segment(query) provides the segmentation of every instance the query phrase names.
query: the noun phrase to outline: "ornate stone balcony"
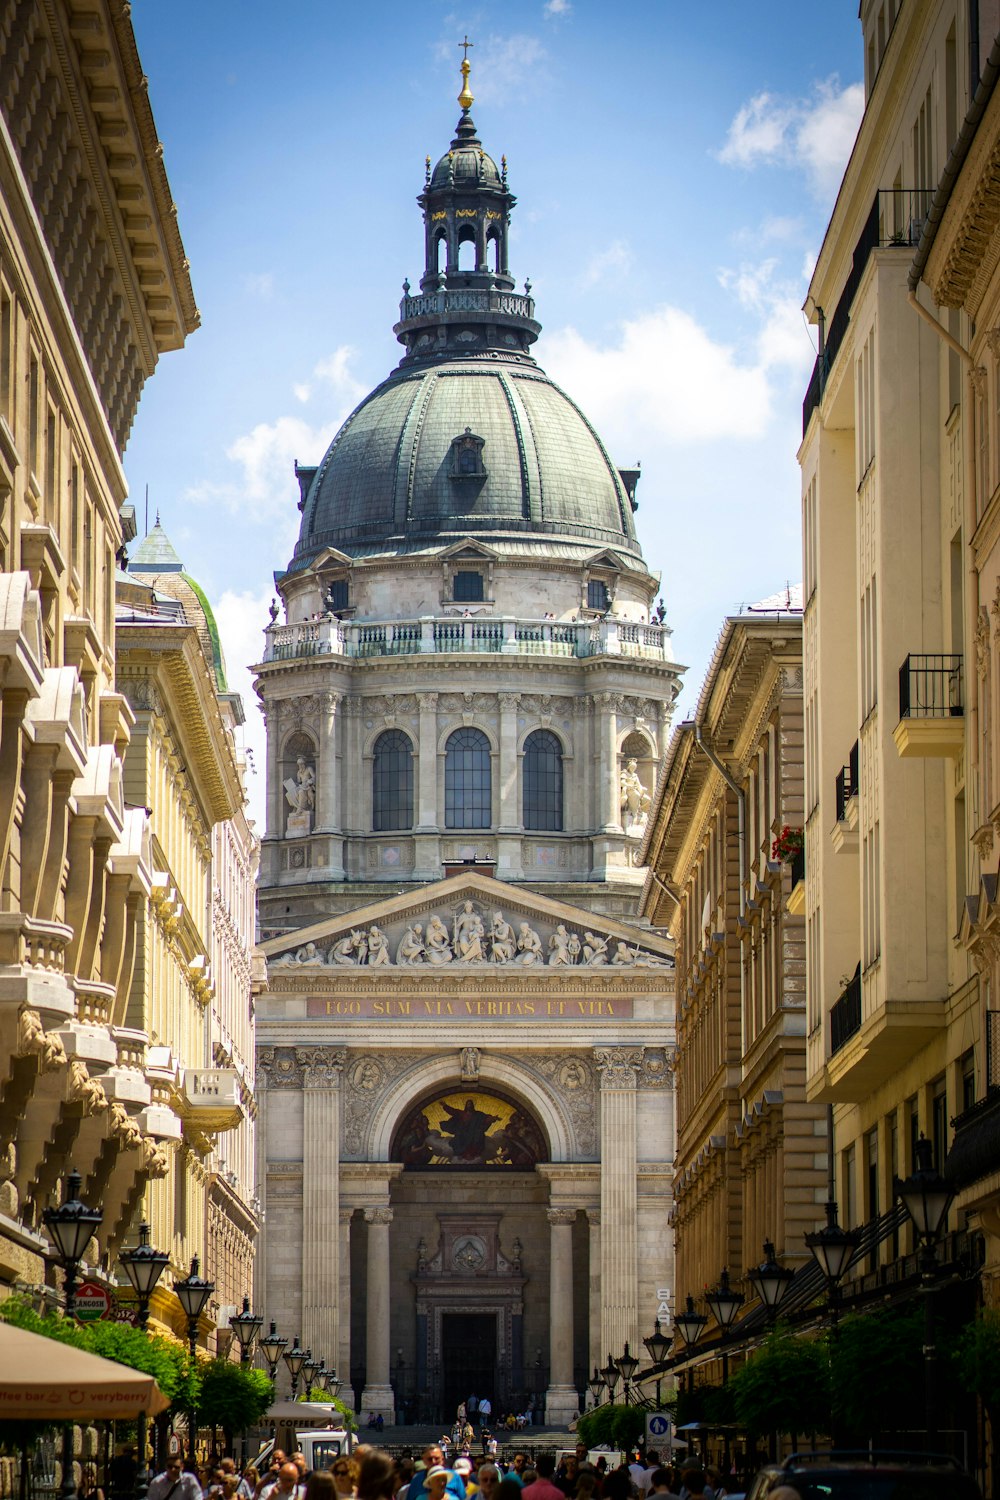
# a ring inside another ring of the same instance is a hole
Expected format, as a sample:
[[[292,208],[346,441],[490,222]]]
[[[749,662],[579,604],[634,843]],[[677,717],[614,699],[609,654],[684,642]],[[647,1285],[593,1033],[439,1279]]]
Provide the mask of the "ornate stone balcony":
[[[244,1118],[237,1070],[229,1068],[193,1069],[187,1068],[183,1071],[181,1086],[177,1095],[175,1107],[186,1125],[190,1124],[197,1131],[203,1134],[213,1134],[235,1128]]]
[[[264,663],[324,655],[356,658],[458,653],[576,657],[620,656],[671,662],[670,627],[609,618],[567,622],[551,620],[524,620],[481,614],[469,618],[450,616],[379,622],[348,622],[331,617],[294,624],[272,625],[265,630]]]

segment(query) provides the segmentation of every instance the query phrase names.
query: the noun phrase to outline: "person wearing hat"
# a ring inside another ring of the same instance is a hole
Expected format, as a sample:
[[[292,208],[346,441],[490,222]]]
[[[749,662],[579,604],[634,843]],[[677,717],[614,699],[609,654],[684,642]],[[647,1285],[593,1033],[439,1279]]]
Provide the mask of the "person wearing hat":
[[[438,1444],[431,1444],[423,1451],[422,1458],[424,1466],[415,1473],[408,1490],[407,1500],[429,1500],[430,1493],[427,1486],[431,1470],[436,1467],[443,1468],[447,1478],[446,1489],[449,1496],[456,1500],[466,1500],[465,1484],[459,1475],[445,1468],[442,1450]]]
[[[435,1464],[425,1473],[425,1489],[429,1500],[443,1500],[453,1472],[439,1464]]]
[[[473,1478],[473,1465],[470,1458],[460,1457],[455,1460],[454,1469],[455,1473],[464,1483],[467,1500],[477,1492],[478,1487]]]

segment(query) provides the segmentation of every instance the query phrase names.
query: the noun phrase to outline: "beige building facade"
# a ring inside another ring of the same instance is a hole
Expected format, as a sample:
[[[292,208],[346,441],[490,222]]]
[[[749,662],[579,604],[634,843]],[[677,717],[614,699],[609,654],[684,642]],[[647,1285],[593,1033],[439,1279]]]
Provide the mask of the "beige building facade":
[[[124,793],[131,805],[149,809],[151,894],[136,923],[134,968],[128,1007],[129,1025],[148,1038],[147,1073],[153,1092],[151,1126],[160,1137],[166,1170],[146,1191],[144,1207],[154,1245],[169,1252],[178,1274],[186,1274],[193,1255],[216,1288],[205,1314],[206,1332],[227,1322],[252,1289],[252,1260],[259,1223],[254,1204],[253,900],[258,844],[246,821],[243,757],[236,738],[243,711],[237,696],[229,694],[215,620],[202,592],[186,573],[158,520],[119,577],[116,628],[118,685],[135,718],[124,767]],[[168,1283],[154,1293],[153,1313],[183,1334],[187,1325]]]
[[[476,135],[466,72],[456,136],[423,185],[426,267],[417,292],[406,283],[395,332],[405,351],[398,369],[357,408],[317,467],[297,467],[303,522],[256,673],[268,734],[268,805],[258,910],[270,984],[257,1013],[261,1089],[260,1196],[265,1222],[257,1296],[264,1312],[336,1367],[362,1409],[444,1420],[472,1389],[564,1422],[578,1410],[591,1369],[647,1333],[673,1278],[668,1218],[673,1151],[673,976],[670,944],[640,917],[642,839],[680,675],[633,524],[638,471],[618,468],[574,402],[549,381],[530,353],[540,331],[531,295],[516,293],[508,265],[509,184]]]
[[[865,3],[861,9],[866,55],[866,110],[811,283],[805,310],[820,332],[821,349],[803,411],[805,779],[808,1096],[833,1106],[840,1222],[868,1226],[871,1274],[910,1246],[910,1233],[894,1203],[893,1180],[912,1171],[918,1134],[931,1138],[938,1168],[946,1163],[953,1120],[976,1098],[983,1071],[983,994],[978,966],[963,935],[968,895],[989,870],[988,790],[981,777],[980,677],[974,665],[979,606],[975,562],[977,520],[973,413],[980,395],[960,351],[969,334],[968,316],[953,299],[938,321],[920,316],[909,295],[913,259],[936,216],[932,204],[997,31],[997,6],[980,5],[974,34],[967,5],[927,0],[898,6]],[[959,1230],[965,1217],[953,1211],[948,1228]]]
[[[673,1213],[678,1297],[716,1285],[724,1267],[736,1286],[761,1259],[765,1240],[793,1268],[809,1258],[802,1237],[821,1223],[827,1191],[827,1121],[824,1107],[806,1100],[804,889],[800,859],[774,857],[785,829],[801,835],[803,819],[802,622],[800,602],[790,592],[725,622],[692,719],[676,727],[661,770],[645,850],[650,868],[643,908],[655,926],[666,926],[675,942],[677,999],[677,1137]]]
[[[59,1180],[72,1163],[81,1171],[84,1196],[103,1207],[104,1222],[86,1257],[91,1268],[108,1262],[145,1187],[167,1168],[154,1121],[146,1036],[128,1016],[137,921],[150,895],[154,871],[146,814],[125,802],[122,761],[135,722],[115,682],[115,562],[123,540],[124,479],[121,455],[144,383],[162,353],[180,347],[199,321],[127,10],[100,3],[87,9],[22,1],[3,6],[0,73],[0,662],[0,1225],[0,1296],[17,1287],[44,1297],[57,1286],[41,1215],[59,1197]]]

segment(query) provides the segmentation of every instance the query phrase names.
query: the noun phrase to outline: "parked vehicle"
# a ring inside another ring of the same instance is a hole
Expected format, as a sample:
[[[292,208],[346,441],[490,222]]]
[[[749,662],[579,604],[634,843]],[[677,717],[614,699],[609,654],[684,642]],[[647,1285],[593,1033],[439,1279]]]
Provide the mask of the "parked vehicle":
[[[759,1471],[747,1492],[747,1500],[764,1500],[782,1487],[789,1487],[805,1500],[983,1500],[978,1484],[950,1456],[901,1452],[831,1451],[795,1453],[780,1463],[769,1464]]]

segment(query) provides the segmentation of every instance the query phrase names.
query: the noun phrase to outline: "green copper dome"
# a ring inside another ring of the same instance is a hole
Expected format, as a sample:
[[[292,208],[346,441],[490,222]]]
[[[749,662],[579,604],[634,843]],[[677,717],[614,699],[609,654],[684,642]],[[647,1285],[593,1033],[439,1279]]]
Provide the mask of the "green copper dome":
[[[553,557],[585,559],[601,548],[613,548],[643,568],[632,517],[635,473],[625,482],[584,413],[538,366],[530,350],[540,333],[528,284],[518,293],[508,266],[508,226],[515,201],[505,174],[483,150],[470,114],[467,62],[463,62],[462,112],[449,152],[430,168],[418,201],[424,218],[425,266],[418,292],[405,283],[395,333],[406,351],[397,370],[365,399],[343,425],[317,469],[297,468],[302,494],[302,524],[290,571],[300,570],[327,547],[357,558],[410,553],[446,546],[464,534],[537,559],[548,541]]]
[[[328,545],[355,556],[408,551],[468,534],[486,538],[557,538],[575,543],[584,555],[606,545],[639,556],[628,494],[597,434],[576,405],[536,367],[515,363],[448,363],[398,374],[376,389],[343,425],[309,485],[293,570]]]

